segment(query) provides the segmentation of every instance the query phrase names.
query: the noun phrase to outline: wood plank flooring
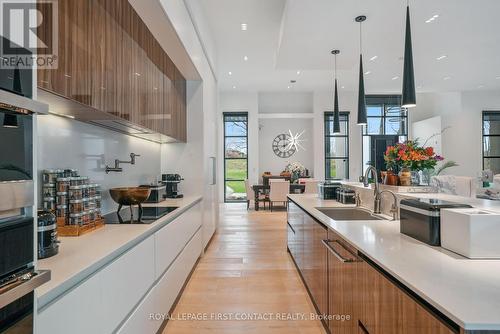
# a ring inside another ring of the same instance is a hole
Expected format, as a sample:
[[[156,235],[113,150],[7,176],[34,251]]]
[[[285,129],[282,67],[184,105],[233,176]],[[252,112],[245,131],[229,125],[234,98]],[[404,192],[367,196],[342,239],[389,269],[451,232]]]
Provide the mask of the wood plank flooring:
[[[309,318],[314,308],[290,257],[286,250],[286,212],[246,211],[246,204],[226,204],[221,207],[219,228],[207,251],[200,261],[185,289],[165,329],[162,334],[203,334],[207,333],[220,334],[256,333],[261,334],[325,334],[324,329],[318,320]],[[216,317],[225,317],[224,321]],[[196,316],[199,320],[191,319]]]

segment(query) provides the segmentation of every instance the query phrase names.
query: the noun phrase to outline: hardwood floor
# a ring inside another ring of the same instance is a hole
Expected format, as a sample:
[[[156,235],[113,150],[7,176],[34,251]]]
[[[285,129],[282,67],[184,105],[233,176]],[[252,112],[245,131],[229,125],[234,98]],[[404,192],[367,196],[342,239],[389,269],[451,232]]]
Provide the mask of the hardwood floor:
[[[325,332],[319,320],[311,319],[310,315],[315,311],[302,282],[286,249],[286,212],[246,211],[246,204],[226,204],[221,209],[218,231],[194,272],[183,293],[163,333],[168,334],[207,333],[226,334],[248,333],[269,334],[285,333],[290,334],[321,334]],[[232,320],[217,320],[212,317],[232,317]],[[197,316],[200,320],[188,319]],[[240,320],[246,318],[255,317],[249,320]]]

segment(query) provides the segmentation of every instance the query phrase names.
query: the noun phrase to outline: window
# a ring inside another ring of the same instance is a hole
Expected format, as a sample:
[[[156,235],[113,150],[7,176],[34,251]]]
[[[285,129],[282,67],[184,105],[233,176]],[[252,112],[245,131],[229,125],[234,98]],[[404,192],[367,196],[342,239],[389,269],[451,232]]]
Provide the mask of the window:
[[[349,179],[349,113],[345,112],[340,112],[340,124],[341,134],[333,134],[333,122],[334,116],[332,112],[325,112],[324,120],[325,124],[325,179],[330,180],[334,180]]]
[[[408,136],[408,117],[407,110],[401,107],[401,96],[366,96],[367,116],[367,125],[362,127],[362,145],[363,149],[362,170],[365,170],[367,165],[375,166],[379,170],[386,170],[383,156],[387,147],[396,143],[406,141]]]
[[[492,170],[494,174],[500,174],[500,111],[483,111],[482,119],[483,127],[483,170]]]
[[[246,192],[244,180],[248,178],[248,113],[223,113],[224,133],[224,188],[225,202],[237,202],[246,200]]]

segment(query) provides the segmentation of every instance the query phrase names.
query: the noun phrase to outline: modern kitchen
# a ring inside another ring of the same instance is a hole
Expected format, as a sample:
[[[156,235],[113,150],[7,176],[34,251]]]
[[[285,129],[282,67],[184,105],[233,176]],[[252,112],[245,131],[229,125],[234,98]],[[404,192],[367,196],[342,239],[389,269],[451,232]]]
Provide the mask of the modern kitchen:
[[[500,333],[500,88],[499,1],[435,0],[358,0],[0,0],[0,253],[0,333],[260,333],[344,333],[473,334]]]

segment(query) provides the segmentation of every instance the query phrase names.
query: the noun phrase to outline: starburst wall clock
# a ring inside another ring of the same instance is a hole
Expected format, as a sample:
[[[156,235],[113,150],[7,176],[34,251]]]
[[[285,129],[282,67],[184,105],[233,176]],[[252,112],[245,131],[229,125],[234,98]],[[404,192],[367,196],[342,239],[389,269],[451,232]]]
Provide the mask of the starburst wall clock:
[[[288,134],[280,134],[273,139],[272,147],[273,151],[278,157],[283,158],[289,158],[299,150],[299,148],[305,150],[305,148],[300,144],[306,140],[300,138],[305,131],[293,135],[290,129]]]

